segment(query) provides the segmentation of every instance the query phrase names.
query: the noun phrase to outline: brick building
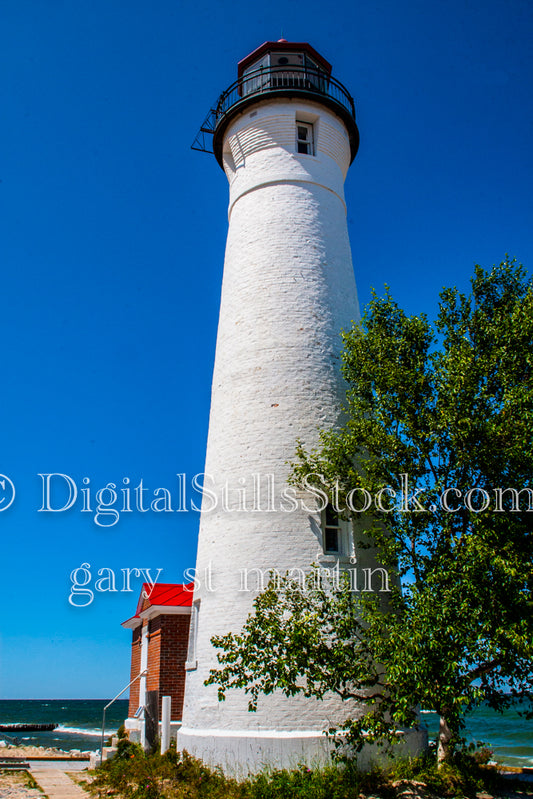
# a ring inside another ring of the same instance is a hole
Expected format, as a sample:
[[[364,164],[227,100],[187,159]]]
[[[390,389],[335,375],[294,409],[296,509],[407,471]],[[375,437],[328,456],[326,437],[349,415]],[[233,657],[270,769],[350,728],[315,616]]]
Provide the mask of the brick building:
[[[131,673],[130,679],[134,680],[141,672],[148,672],[131,685],[128,715],[125,725],[132,739],[137,739],[144,743],[143,708],[147,706],[148,695],[155,699],[158,707],[158,720],[161,720],[162,696],[171,696],[172,722],[177,728],[182,717],[185,683],[185,668],[193,591],[193,584],[156,584],[152,586],[144,582],[142,587],[135,615],[123,623],[123,627],[132,630]]]

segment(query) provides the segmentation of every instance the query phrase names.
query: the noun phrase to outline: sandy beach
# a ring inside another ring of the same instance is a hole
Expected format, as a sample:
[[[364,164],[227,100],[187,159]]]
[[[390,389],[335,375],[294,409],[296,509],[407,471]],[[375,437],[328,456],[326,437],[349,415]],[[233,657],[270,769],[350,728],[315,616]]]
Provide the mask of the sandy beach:
[[[38,758],[58,758],[67,759],[78,758],[81,756],[89,756],[89,752],[83,752],[79,750],[74,750],[67,752],[59,749],[31,746],[10,746],[0,747],[0,758],[9,757]]]
[[[35,799],[42,798],[43,794],[38,788],[32,787],[33,781],[28,777],[27,773],[23,772],[5,773],[0,773],[0,799]]]

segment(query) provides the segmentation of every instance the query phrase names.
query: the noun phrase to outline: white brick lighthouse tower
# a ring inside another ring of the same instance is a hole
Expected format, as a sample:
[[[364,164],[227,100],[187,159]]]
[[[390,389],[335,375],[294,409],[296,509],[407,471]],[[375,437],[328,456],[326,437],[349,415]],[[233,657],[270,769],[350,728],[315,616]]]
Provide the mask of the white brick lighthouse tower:
[[[201,130],[213,136],[213,151],[230,184],[229,221],[205,470],[205,488],[196,565],[199,584],[194,593],[182,727],[177,746],[230,772],[256,770],[265,764],[290,766],[323,758],[326,748],[323,731],[347,717],[347,707],[336,697],[319,701],[275,693],[260,699],[257,713],[249,713],[245,693],[229,690],[225,702],[218,702],[216,686],[204,686],[210,670],[218,665],[210,637],[240,630],[252,607],[262,572],[268,580],[268,570],[308,569],[312,563],[349,563],[352,547],[351,535],[336,518],[317,509],[309,495],[303,508],[298,494],[293,502],[282,498],[298,438],[310,449],[318,445],[318,431],[337,423],[345,392],[340,372],[341,331],[358,318],[358,306],[347,227],[343,183],[360,141],[351,96],[331,74],[331,66],[309,44],[281,41],[265,43],[238,64],[238,80],[222,95]]]

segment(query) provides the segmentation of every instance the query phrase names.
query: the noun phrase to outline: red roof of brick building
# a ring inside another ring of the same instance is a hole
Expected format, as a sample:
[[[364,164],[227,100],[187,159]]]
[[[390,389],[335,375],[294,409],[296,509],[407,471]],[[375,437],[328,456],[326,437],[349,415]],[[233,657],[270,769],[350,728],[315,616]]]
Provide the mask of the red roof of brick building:
[[[153,586],[148,583],[143,583],[140,594],[135,615],[121,624],[125,627],[132,627],[136,626],[136,620],[141,620],[141,614],[151,608],[157,608],[164,612],[165,608],[191,607],[192,603],[194,584],[173,584],[157,583]]]

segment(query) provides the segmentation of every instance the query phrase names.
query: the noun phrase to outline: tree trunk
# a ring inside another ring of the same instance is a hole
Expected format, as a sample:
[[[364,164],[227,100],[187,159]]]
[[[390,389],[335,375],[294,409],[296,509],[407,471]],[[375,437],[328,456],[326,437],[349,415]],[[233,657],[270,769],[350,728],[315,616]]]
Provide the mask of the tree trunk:
[[[452,732],[447,722],[445,717],[441,716],[440,719],[437,755],[437,759],[439,766],[446,760],[447,760],[452,750],[451,742],[452,736]]]

